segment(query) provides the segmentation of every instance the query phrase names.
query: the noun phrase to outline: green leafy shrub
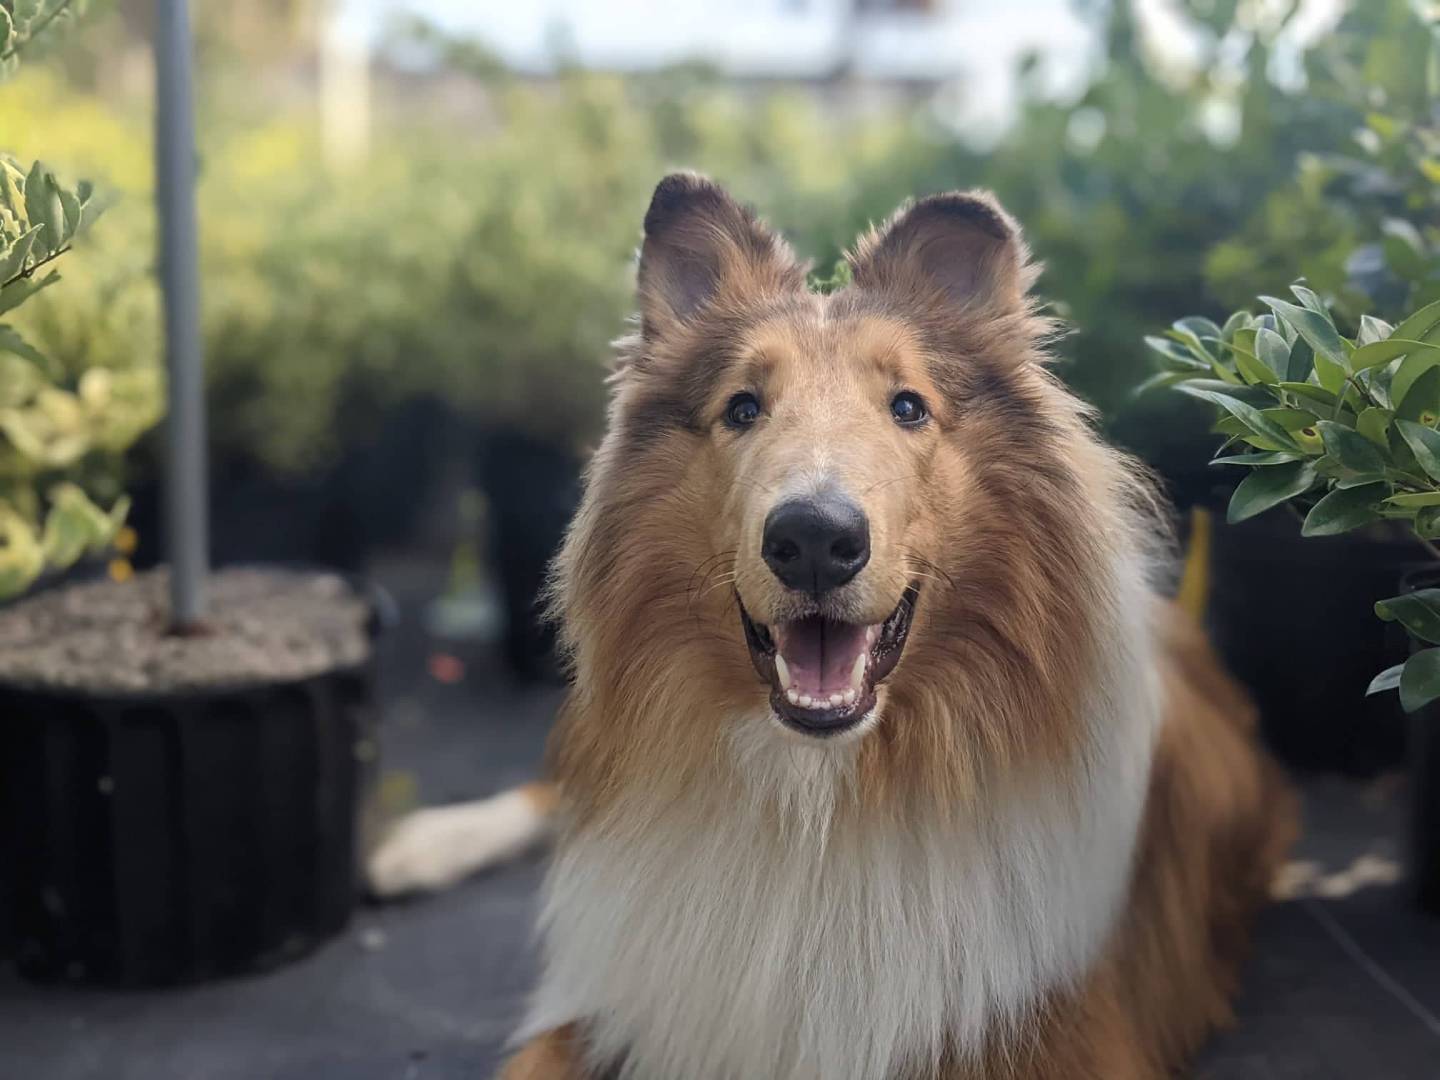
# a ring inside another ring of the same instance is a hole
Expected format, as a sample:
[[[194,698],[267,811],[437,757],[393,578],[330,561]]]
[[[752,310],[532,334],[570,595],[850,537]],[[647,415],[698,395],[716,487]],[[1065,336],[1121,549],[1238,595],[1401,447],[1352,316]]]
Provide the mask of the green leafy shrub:
[[[1234,524],[1288,502],[1303,514],[1302,535],[1327,537],[1387,521],[1404,523],[1437,558],[1440,535],[1440,301],[1426,306],[1395,325],[1364,315],[1353,338],[1342,335],[1327,305],[1308,286],[1292,285],[1294,301],[1262,296],[1267,313],[1235,312],[1222,326],[1200,316],[1181,319],[1162,336],[1146,339],[1163,366],[1146,386],[1169,386],[1217,407],[1221,416],[1215,430],[1226,438],[1212,464],[1248,468],[1231,497],[1226,518]],[[1376,677],[1370,693],[1398,687],[1405,708],[1412,711],[1440,697],[1440,648],[1428,648]],[[1423,642],[1440,647],[1440,589],[1424,589],[1376,603],[1377,615],[1400,623]]]
[[[11,157],[0,155],[0,320],[0,368],[0,599],[24,591],[46,568],[64,568],[110,544],[129,507],[113,483],[120,455],[159,417],[159,381],[154,365],[117,369],[94,363],[63,362],[37,347],[15,322],[23,303],[32,312],[60,277],[53,264],[69,251],[95,210],[90,185],[65,186],[38,160],[26,169]],[[13,0],[0,7],[0,75],[13,70],[19,49],[72,10],[68,0]],[[87,492],[109,493],[109,509],[101,509]]]

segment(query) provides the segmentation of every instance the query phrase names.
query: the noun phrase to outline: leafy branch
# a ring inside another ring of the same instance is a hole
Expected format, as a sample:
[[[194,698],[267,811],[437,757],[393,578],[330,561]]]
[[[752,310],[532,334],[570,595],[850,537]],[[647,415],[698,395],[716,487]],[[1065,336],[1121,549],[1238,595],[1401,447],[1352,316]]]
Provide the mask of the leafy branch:
[[[1177,321],[1164,335],[1145,339],[1163,366],[1141,389],[1168,386],[1218,407],[1222,415],[1214,430],[1226,438],[1212,464],[1251,469],[1233,491],[1226,519],[1235,524],[1287,502],[1303,513],[1303,536],[1334,536],[1383,521],[1403,521],[1423,547],[1440,562],[1440,418],[1440,301],[1424,307],[1394,326],[1366,315],[1353,339],[1341,335],[1326,303],[1298,282],[1291,290],[1297,302],[1261,296],[1268,313],[1235,312],[1222,327],[1197,316]],[[1440,649],[1426,648],[1376,678],[1369,692],[1397,688],[1408,712],[1440,698]],[[1426,589],[1376,603],[1377,615],[1399,621],[1419,641],[1440,647],[1440,589]]]
[[[0,64],[17,56],[20,51],[31,43],[40,35],[62,14],[72,7],[73,0],[61,0],[56,6],[43,13],[27,26],[23,35],[17,30],[10,35],[12,39],[9,45],[0,54]],[[13,15],[6,13],[7,22],[13,22]]]
[[[50,252],[32,263],[28,267],[17,272],[9,278],[0,282],[0,290],[32,277],[37,271],[70,251],[72,247],[68,242],[62,246]]]

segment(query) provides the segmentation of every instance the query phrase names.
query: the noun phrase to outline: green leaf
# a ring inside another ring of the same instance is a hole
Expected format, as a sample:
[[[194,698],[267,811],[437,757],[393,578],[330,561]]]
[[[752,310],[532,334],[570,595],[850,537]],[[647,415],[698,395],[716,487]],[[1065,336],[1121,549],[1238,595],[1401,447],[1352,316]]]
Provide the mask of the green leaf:
[[[1344,344],[1328,315],[1324,314],[1274,298],[1262,296],[1260,299],[1297,331],[1315,350],[1318,374],[1321,370],[1319,361],[1322,357],[1340,369],[1343,375],[1345,371],[1346,360]],[[1321,383],[1328,389],[1336,389],[1328,384],[1322,374]]]
[[[54,216],[51,206],[54,185],[53,176],[46,171],[38,159],[25,179],[24,190],[27,217],[32,225],[44,225],[44,230],[38,240],[41,252],[47,255],[60,246],[58,231],[51,226]]]
[[[1440,324],[1440,300],[1423,307],[1405,319],[1395,327],[1392,336],[1407,340],[1425,341],[1428,334]]]
[[[1227,511],[1227,521],[1233,524],[1249,519],[1308,490],[1316,480],[1315,468],[1308,462],[1299,461],[1254,471],[1241,481],[1232,496]]]
[[[1440,491],[1404,493],[1391,496],[1385,501],[1389,504],[1408,509],[1432,506],[1440,506]]]
[[[1191,331],[1182,329],[1178,322],[1172,329],[1166,331],[1166,336],[1186,347],[1196,359],[1213,366],[1216,357],[1206,348],[1198,335]]]
[[[1211,364],[1192,355],[1190,351],[1178,343],[1169,339],[1152,335],[1144,338],[1145,344],[1171,364],[1190,369],[1207,371],[1211,371]]]
[[[1181,391],[1220,406],[1243,424],[1248,429],[1285,449],[1299,451],[1299,447],[1284,428],[1264,416],[1255,408],[1229,395],[1198,388],[1191,384],[1178,387]]]
[[[1339,401],[1338,395],[1319,386],[1305,382],[1283,381],[1278,384],[1278,388],[1315,402],[1332,409]]]
[[[37,224],[20,235],[0,258],[0,286],[11,280],[18,274],[23,271],[34,244],[43,227]]]
[[[1385,340],[1393,336],[1393,327],[1384,320],[1367,314],[1361,317],[1359,332],[1357,338],[1357,344],[1362,346]]]
[[[1412,522],[1413,531],[1419,536],[1430,541],[1440,537],[1440,507],[1423,507],[1417,511]]]
[[[1302,535],[1307,537],[1337,535],[1380,519],[1375,507],[1389,491],[1389,485],[1381,482],[1350,488],[1333,490],[1318,501],[1306,517],[1302,527]]]
[[[1433,540],[1440,536],[1440,507],[1420,507],[1410,526],[1422,540]]]
[[[1344,365],[1333,361],[1327,356],[1316,350],[1313,359],[1314,371],[1317,379],[1321,386],[1338,395],[1343,391],[1346,379],[1346,371]]]
[[[1321,421],[1316,424],[1327,452],[1333,456],[1347,469],[1360,473],[1381,474],[1387,465],[1385,458],[1370,440],[1356,431],[1331,421]]]
[[[1376,602],[1374,608],[1376,615],[1384,621],[1398,621],[1414,636],[1430,644],[1440,644],[1440,589],[1431,588],[1418,590]]]
[[[1242,465],[1254,467],[1261,467],[1277,465],[1303,460],[1299,455],[1282,452],[1265,452],[1216,457],[1210,461],[1209,465]]]
[[[65,567],[72,565],[88,551],[92,552],[100,549],[112,539],[115,526],[110,516],[94,504],[80,488],[73,484],[60,484],[51,491],[52,506],[46,517],[41,543],[48,561],[54,566]]]
[[[1428,356],[1440,363],[1440,345],[1436,345],[1393,338],[1360,346],[1351,356],[1351,365],[1357,371],[1385,364],[1399,357],[1408,355]]]
[[[1388,410],[1372,406],[1362,410],[1357,419],[1356,430],[1382,450],[1388,453],[1389,445],[1387,433],[1394,414]]]
[[[1318,295],[1308,288],[1298,283],[1290,285],[1291,291],[1305,308],[1328,318],[1328,308]]]
[[[1297,382],[1307,382],[1315,370],[1314,351],[1310,345],[1301,337],[1289,343],[1290,355],[1286,377],[1288,381]]]
[[[1255,342],[1255,356],[1274,372],[1283,375],[1288,371],[1290,356],[1290,348],[1279,334],[1267,328],[1261,328],[1256,331]]]
[[[1405,419],[1396,420],[1396,427],[1415,456],[1417,462],[1430,478],[1440,482],[1440,432]]]
[[[1393,407],[1400,408],[1419,379],[1440,365],[1440,358],[1427,352],[1408,356],[1401,363],[1391,380],[1390,391]]]
[[[1231,345],[1230,349],[1238,371],[1248,384],[1272,385],[1279,381],[1276,371],[1247,351]]]
[[[30,524],[4,502],[0,502],[0,598],[17,595],[32,583],[44,567],[44,554]]]
[[[1233,342],[1236,332],[1249,326],[1251,319],[1250,313],[1241,309],[1231,314],[1221,329],[1220,338],[1226,342]]]
[[[47,367],[44,355],[27,343],[18,331],[8,325],[0,324],[0,351],[17,355],[29,361],[42,368]]]
[[[1334,488],[1338,490],[1346,490],[1386,481],[1386,474],[1381,472],[1365,473],[1352,473],[1347,471],[1332,479]]]
[[[1301,409],[1271,407],[1260,410],[1263,416],[1277,424],[1288,432],[1300,431],[1315,425],[1317,421],[1317,414]]]
[[[15,0],[11,6],[18,28],[28,27],[29,23],[39,17],[46,4],[46,0]]]
[[[14,31],[13,21],[5,8],[0,7],[0,55],[8,51]]]
[[[1196,316],[1191,316],[1176,321],[1173,325],[1174,329],[1182,333],[1192,335],[1198,339],[1211,338],[1223,338],[1223,332],[1221,327],[1208,318]]]
[[[82,207],[77,195],[62,189],[57,189],[57,195],[63,215],[61,230],[61,240],[62,244],[70,241],[80,229],[82,222]]]
[[[59,280],[58,273],[52,272],[41,278],[25,278],[11,284],[0,291],[0,315],[8,312],[30,297]]]
[[[1131,393],[1132,398],[1137,398],[1153,390],[1170,387],[1193,377],[1189,371],[1162,371],[1151,376],[1140,383]]]
[[[1398,688],[1400,683],[1402,671],[1405,665],[1401,663],[1384,670],[1373,678],[1366,692],[1366,697]]]
[[[1428,649],[1413,654],[1405,663],[1399,686],[1401,705],[1407,713],[1417,711],[1440,696],[1440,649]]]

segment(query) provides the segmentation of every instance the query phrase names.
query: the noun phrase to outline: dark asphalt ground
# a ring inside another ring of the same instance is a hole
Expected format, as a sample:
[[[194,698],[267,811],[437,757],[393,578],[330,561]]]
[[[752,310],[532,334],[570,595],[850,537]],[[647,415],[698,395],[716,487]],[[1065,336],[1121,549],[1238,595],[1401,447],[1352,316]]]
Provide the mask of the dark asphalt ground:
[[[541,865],[531,859],[480,877],[442,895],[407,904],[361,909],[347,933],[296,964],[266,975],[175,991],[125,992],[32,987],[0,971],[0,1080],[468,1080],[489,1077],[535,975],[530,930]],[[1393,784],[1305,780],[1306,833],[1296,856],[1313,862],[1320,894],[1275,905],[1260,920],[1236,1027],[1213,1041],[1193,1074],[1205,1080],[1440,1080],[1440,921],[1424,921],[1409,907],[1403,882],[1385,881],[1400,855],[1403,791]],[[433,575],[398,569],[380,575],[401,601],[402,623],[387,645],[385,768],[411,774],[425,802],[472,798],[533,776],[559,691],[516,691],[472,656],[464,683],[445,686],[424,673],[429,644],[420,625],[417,598],[434,593]]]

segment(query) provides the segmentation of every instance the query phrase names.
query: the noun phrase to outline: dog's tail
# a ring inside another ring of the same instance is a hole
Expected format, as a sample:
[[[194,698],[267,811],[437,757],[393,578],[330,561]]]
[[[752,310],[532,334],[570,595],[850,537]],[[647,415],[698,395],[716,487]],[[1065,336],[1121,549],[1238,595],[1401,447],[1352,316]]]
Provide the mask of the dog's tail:
[[[560,793],[556,784],[535,782],[481,800],[419,810],[402,817],[385,836],[371,857],[366,868],[370,892],[383,899],[447,888],[475,872],[524,852],[548,835]]]

